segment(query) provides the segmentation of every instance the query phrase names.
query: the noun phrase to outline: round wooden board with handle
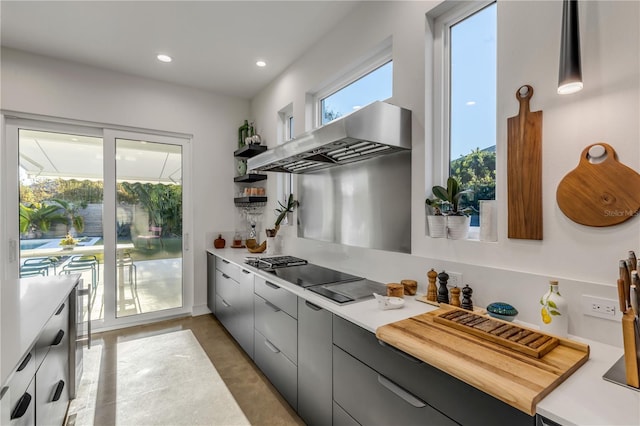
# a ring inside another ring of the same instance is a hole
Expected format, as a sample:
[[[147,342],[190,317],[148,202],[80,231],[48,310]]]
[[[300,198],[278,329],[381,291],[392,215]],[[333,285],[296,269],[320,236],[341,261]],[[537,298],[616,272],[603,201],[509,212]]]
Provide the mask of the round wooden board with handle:
[[[610,145],[601,142],[589,146],[583,150],[578,166],[564,177],[558,185],[556,196],[558,205],[563,213],[573,221],[584,225],[597,227],[612,226],[623,222],[634,216],[640,209],[640,174],[618,161],[616,152]],[[604,155],[595,158],[590,155],[590,148],[598,146],[604,147]]]

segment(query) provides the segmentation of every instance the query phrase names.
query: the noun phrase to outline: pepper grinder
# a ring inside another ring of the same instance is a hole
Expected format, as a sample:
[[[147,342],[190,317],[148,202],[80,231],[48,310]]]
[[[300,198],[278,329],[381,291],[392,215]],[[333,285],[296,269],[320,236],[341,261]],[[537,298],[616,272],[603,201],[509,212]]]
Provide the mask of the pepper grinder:
[[[459,307],[461,306],[460,295],[461,289],[456,286],[451,289],[451,300],[450,304],[453,306]]]
[[[447,282],[450,276],[443,270],[438,276],[440,286],[438,290],[437,299],[438,303],[449,303],[449,298],[448,293]]]
[[[473,304],[471,298],[471,297],[473,290],[468,285],[464,285],[466,286],[462,289],[463,299],[462,297],[461,307],[464,309],[468,310],[473,311]]]
[[[437,293],[436,280],[438,273],[432,268],[427,274],[428,279],[427,300],[433,302],[437,302]]]

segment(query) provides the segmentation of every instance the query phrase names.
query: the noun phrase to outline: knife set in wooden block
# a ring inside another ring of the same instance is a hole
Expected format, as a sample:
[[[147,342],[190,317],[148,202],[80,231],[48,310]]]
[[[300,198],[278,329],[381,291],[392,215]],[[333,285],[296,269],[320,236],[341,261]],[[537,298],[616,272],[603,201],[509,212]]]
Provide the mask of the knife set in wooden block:
[[[629,256],[627,260],[621,260],[619,263],[620,277],[617,282],[620,308],[623,313],[622,324],[624,352],[624,360],[626,379],[627,385],[640,389],[640,322],[639,318],[640,312],[639,308],[640,302],[640,279],[638,273],[638,263],[634,251],[629,251]]]

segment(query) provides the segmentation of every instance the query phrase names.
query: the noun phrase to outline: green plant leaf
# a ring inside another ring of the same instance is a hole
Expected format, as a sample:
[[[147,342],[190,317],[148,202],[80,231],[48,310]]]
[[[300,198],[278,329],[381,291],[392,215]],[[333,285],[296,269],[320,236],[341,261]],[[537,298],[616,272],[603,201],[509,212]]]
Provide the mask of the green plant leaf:
[[[451,201],[448,195],[448,192],[444,187],[440,186],[434,186],[432,189],[434,195],[441,200],[447,202]]]

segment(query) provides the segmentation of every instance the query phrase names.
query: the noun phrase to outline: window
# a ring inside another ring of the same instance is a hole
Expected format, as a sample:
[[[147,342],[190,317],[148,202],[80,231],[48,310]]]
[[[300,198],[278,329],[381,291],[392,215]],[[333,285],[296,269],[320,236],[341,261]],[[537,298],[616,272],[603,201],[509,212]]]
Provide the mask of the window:
[[[357,80],[324,98],[320,102],[321,120],[320,124],[323,125],[333,120],[343,116],[361,107],[378,100],[384,100],[390,98],[392,94],[392,87],[393,63],[390,61]]]
[[[496,127],[497,33],[496,3],[480,4],[464,3],[436,19],[435,43],[441,47],[433,49],[436,55],[435,89],[440,91],[440,103],[436,105],[435,112],[442,111],[443,117],[434,121],[443,123],[443,127],[436,136],[441,142],[442,164],[440,176],[433,176],[438,180],[445,181],[448,175],[456,177],[463,187],[474,191],[472,206],[479,211],[479,200],[495,200]],[[479,220],[477,212],[472,218],[472,226],[479,226]]]
[[[289,141],[295,137],[294,128],[293,105],[289,104],[278,112],[279,119],[278,136],[278,143],[281,144]],[[285,204],[286,204],[289,194],[293,193],[293,174],[287,173],[277,173],[277,200]]]
[[[348,114],[359,108],[376,101],[381,101],[391,98],[393,93],[393,72],[392,49],[392,38],[390,37],[383,41],[364,58],[341,72],[334,80],[317,91],[312,92],[314,108],[316,119],[315,125],[318,127],[338,118]]]

